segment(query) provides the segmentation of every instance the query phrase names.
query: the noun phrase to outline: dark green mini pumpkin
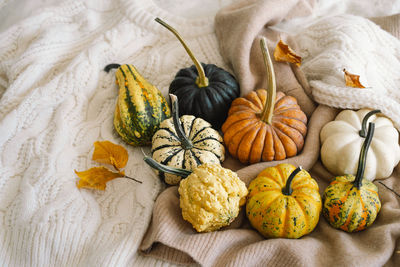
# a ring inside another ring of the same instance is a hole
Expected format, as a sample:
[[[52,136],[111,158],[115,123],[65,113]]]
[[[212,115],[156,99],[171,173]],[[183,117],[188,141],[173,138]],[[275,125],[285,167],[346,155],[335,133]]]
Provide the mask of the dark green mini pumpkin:
[[[157,17],[156,21],[175,34],[184,47],[194,63],[191,67],[182,69],[177,73],[169,88],[169,93],[177,96],[180,100],[179,105],[180,115],[193,115],[202,118],[208,122],[216,129],[220,129],[222,123],[226,120],[229,108],[233,100],[241,95],[239,85],[235,78],[228,72],[220,68],[213,64],[208,64],[200,63],[195,57],[176,30]]]

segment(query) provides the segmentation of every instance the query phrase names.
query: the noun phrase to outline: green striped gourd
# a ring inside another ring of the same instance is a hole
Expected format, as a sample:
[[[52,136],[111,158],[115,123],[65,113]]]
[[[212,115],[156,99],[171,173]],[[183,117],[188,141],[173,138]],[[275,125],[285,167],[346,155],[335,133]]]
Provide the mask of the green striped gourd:
[[[133,65],[127,64],[123,65],[115,64],[111,64],[105,67],[106,72],[113,68],[118,68],[116,72],[116,82],[119,87],[119,93],[114,115],[114,127],[123,140],[134,146],[151,145],[152,137],[158,129],[161,122],[170,116],[170,110],[167,101],[159,90],[145,79],[140,74]]]

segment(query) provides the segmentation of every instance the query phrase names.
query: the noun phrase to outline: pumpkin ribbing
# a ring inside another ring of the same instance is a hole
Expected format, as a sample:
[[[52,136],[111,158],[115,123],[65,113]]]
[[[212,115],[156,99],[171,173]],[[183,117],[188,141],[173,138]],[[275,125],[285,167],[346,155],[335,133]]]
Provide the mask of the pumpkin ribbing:
[[[365,179],[371,180],[389,177],[400,160],[400,148],[398,138],[399,134],[390,119],[380,115],[376,116],[377,111],[373,111],[366,109],[362,109],[357,111],[349,110],[343,110],[336,116],[335,120],[330,122],[323,126],[320,133],[321,147],[321,161],[328,171],[336,176],[346,174],[356,175],[358,164],[358,159],[362,145],[365,140],[362,133],[366,131],[362,129],[367,129],[367,122],[371,122],[375,123],[375,127],[374,136],[368,154],[367,165],[369,166],[365,171]]]
[[[265,56],[264,61],[267,70],[269,87],[268,90],[262,89],[255,90],[244,97],[239,97],[233,101],[228,113],[228,117],[221,129],[224,135],[224,141],[230,154],[244,163],[256,163],[262,161],[280,160],[297,155],[303,147],[304,143],[304,139],[307,131],[307,117],[297,104],[297,100],[291,96],[286,96],[283,92],[278,92],[275,97],[276,87],[272,63],[266,47],[265,42],[261,42],[261,48]]]
[[[290,164],[279,164],[279,165],[264,169],[249,185],[249,192],[246,207],[246,214],[252,226],[260,232],[264,236],[268,238],[274,237],[297,238],[309,233],[314,229],[318,222],[321,209],[321,199],[318,186],[314,179],[305,171]],[[286,192],[289,187],[291,192]]]
[[[175,96],[171,94],[172,114],[172,118],[163,121],[160,125],[160,129],[154,134],[152,142],[152,157],[158,162],[162,164],[187,170],[191,170],[204,163],[213,163],[220,164],[225,158],[225,149],[222,143],[222,138],[216,130],[212,129],[210,124],[202,119],[188,115],[178,116],[178,100]],[[161,178],[168,184],[178,184],[182,177],[178,175],[160,172]]]

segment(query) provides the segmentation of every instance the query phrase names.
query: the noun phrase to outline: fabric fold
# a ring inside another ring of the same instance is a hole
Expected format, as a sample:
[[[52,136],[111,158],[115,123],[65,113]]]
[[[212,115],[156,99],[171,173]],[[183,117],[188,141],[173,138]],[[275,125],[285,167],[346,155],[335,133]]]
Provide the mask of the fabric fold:
[[[251,227],[243,211],[230,226],[212,233],[196,233],[188,222],[183,220],[179,206],[179,195],[176,186],[168,188],[159,195],[154,206],[152,222],[144,238],[140,248],[145,255],[158,257],[178,263],[197,263],[203,266],[362,266],[398,266],[400,262],[400,199],[378,182],[376,182],[382,203],[382,209],[377,219],[371,227],[358,233],[348,233],[332,228],[322,215],[316,228],[308,235],[296,240],[279,238],[266,240]],[[315,2],[297,0],[283,1],[267,0],[265,1],[241,1],[223,9],[217,15],[215,21],[216,32],[219,42],[220,51],[227,64],[231,66],[240,83],[242,96],[255,89],[266,87],[265,72],[258,40],[262,37],[267,37],[270,52],[280,38],[287,41],[291,47],[297,49],[302,47],[295,38],[273,31],[267,27],[286,19],[309,15]],[[284,63],[273,61],[277,82],[277,90],[295,97],[308,118],[308,130],[303,150],[297,156],[278,162],[264,162],[246,166],[231,158],[227,159],[222,165],[236,171],[241,179],[248,184],[264,168],[286,162],[303,166],[318,183],[321,195],[334,176],[327,171],[319,160],[320,146],[319,134],[322,128],[327,122],[332,121],[340,110],[335,108],[351,108],[351,107],[320,104],[316,102],[314,92],[316,84],[308,84],[313,72]],[[400,191],[399,173],[400,167],[397,166],[392,176],[381,181],[395,190]],[[314,58],[307,58],[310,65]],[[371,26],[377,31],[383,31],[379,28]],[[386,29],[392,28],[386,25]]]

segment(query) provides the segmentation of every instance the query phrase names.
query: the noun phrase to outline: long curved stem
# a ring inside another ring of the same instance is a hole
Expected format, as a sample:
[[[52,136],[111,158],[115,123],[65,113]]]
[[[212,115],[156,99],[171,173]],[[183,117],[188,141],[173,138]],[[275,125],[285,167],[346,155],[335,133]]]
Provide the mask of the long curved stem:
[[[204,69],[203,68],[201,64],[195,57],[192,52],[178,32],[171,26],[159,18],[156,18],[155,21],[159,23],[170,31],[176,36],[183,46],[195,65],[199,75],[196,81],[196,83],[200,88],[208,86],[209,84],[208,78],[205,75]]]
[[[266,102],[262,111],[261,116],[261,120],[271,125],[272,123],[272,119],[274,108],[276,97],[276,83],[274,70],[270,54],[269,53],[265,38],[261,38],[260,43],[263,56],[264,62],[267,72],[268,80],[267,97]]]
[[[193,172],[186,170],[172,167],[164,165],[159,163],[153,159],[145,155],[144,160],[149,166],[162,172],[173,174],[185,178]]]
[[[301,168],[303,167],[299,166],[291,173],[286,182],[285,188],[282,189],[282,193],[285,195],[291,195],[293,191],[291,186],[292,182],[292,181],[297,174],[303,169]]]
[[[367,122],[369,118],[373,115],[382,112],[379,110],[373,110],[369,112],[364,116],[362,123],[362,128],[359,132],[359,134],[360,136],[365,138],[367,135]]]
[[[169,94],[171,101],[173,122],[175,130],[179,138],[182,145],[183,149],[187,150],[192,148],[193,146],[192,142],[191,141],[186,135],[181,124],[179,117],[179,109],[178,100],[177,96],[173,94]]]
[[[368,150],[372,140],[374,133],[375,128],[375,124],[370,122],[369,124],[368,131],[367,135],[362,146],[360,153],[358,166],[356,175],[355,179],[353,183],[358,189],[361,187],[364,174],[367,156]]]

